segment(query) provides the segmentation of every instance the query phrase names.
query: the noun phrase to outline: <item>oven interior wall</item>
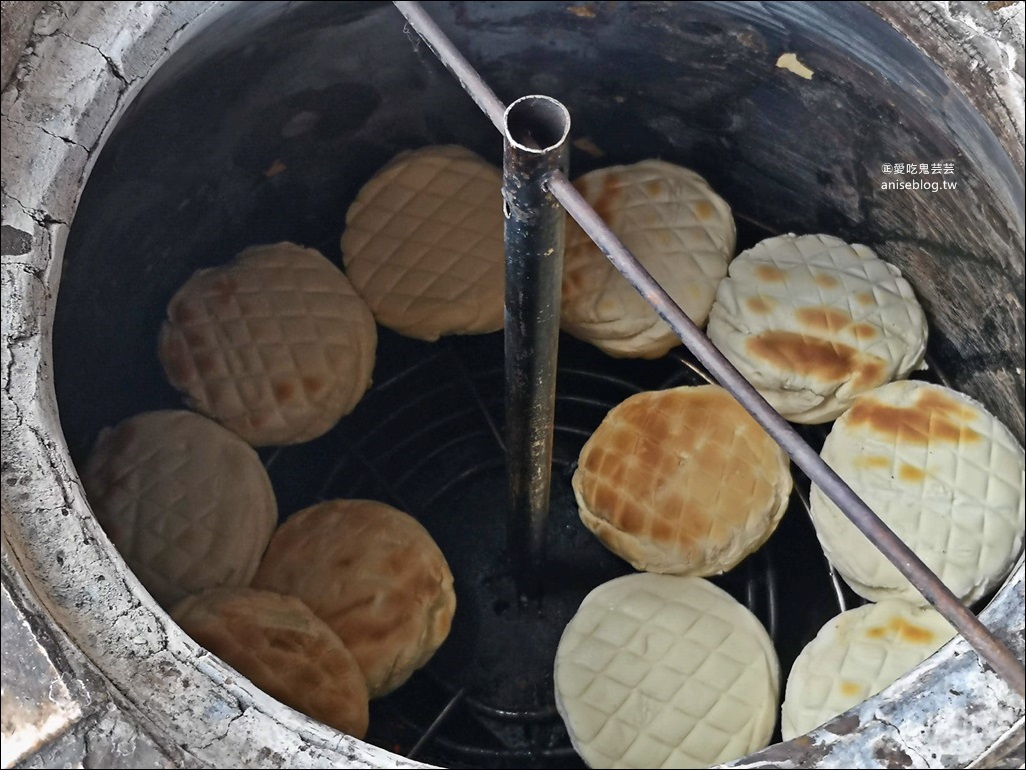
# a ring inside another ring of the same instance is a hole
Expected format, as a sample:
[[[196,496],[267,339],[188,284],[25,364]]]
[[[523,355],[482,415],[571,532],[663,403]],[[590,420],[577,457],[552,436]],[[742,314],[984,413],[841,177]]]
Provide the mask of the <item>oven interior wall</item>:
[[[571,174],[657,156],[698,170],[735,209],[741,249],[774,232],[823,232],[868,245],[899,266],[918,293],[931,321],[930,356],[933,375],[981,400],[1023,441],[1023,182],[985,123],[929,60],[863,5],[848,3],[443,3],[429,4],[431,14],[505,103],[530,92],[550,95],[566,104],[573,118]],[[129,108],[97,160],[71,230],[54,329],[55,383],[64,431],[75,461],[82,462],[100,429],[144,410],[181,407],[181,397],[165,382],[156,355],[157,335],[169,298],[194,270],[223,263],[247,245],[289,240],[318,248],[337,263],[346,210],[362,184],[399,151],[429,144],[460,143],[501,164],[501,137],[388,3],[250,3],[192,40],[163,67]],[[379,740],[408,750],[429,717],[460,686],[491,693],[461,707],[478,713],[481,733],[471,749],[443,731],[427,761],[518,766],[575,766],[547,702],[551,692],[550,651],[581,597],[598,582],[628,571],[578,525],[568,475],[583,441],[610,407],[636,390],[697,381],[675,356],[656,362],[616,361],[564,336],[561,347],[550,560],[555,585],[540,623],[512,609],[499,526],[504,498],[502,455],[495,437],[502,424],[502,334],[421,343],[381,330],[374,389],[354,412],[323,438],[295,447],[262,450],[284,516],[327,496],[381,498],[417,515],[437,539],[465,590],[452,636],[422,678],[378,708]],[[773,629],[785,674],[804,641],[837,609],[818,546],[796,503],[764,553],[722,580]],[[955,190],[883,190],[886,163],[951,163],[953,174],[923,178],[957,182]],[[512,734],[545,736],[534,752],[480,754]],[[810,80],[775,65],[789,51],[813,72]],[[528,719],[511,726],[493,713],[506,709]],[[527,635],[539,637],[534,647],[515,643]]]

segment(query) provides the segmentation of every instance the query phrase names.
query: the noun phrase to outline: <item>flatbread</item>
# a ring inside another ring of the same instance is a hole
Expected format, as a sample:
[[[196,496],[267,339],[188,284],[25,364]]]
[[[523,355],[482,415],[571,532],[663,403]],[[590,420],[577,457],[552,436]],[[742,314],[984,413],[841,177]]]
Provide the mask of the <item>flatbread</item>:
[[[785,235],[769,238],[738,255],[730,265],[728,277],[719,283],[707,330],[709,338],[775,409],[792,422],[811,424],[827,422],[841,414],[856,396],[890,381],[903,378],[923,367],[928,331],[925,315],[911,288],[896,267],[880,260],[870,248],[825,235]]]
[[[158,354],[168,379],[184,395],[189,406],[228,427],[254,446],[302,443],[322,435],[354,409],[370,385],[376,357],[377,331],[370,309],[356,293],[343,273],[318,251],[284,242],[245,249],[229,265],[198,271],[172,297],[160,335]]]
[[[171,612],[173,619],[199,644],[222,659],[270,695],[315,719],[357,738],[365,738],[369,720],[369,700],[365,681],[358,665],[338,636],[299,599],[249,588],[212,589],[184,598]]]
[[[347,212],[341,247],[346,273],[381,325],[412,338],[433,341],[444,335],[489,333],[503,328],[505,259],[501,171],[468,149],[450,144],[404,152],[391,161],[363,186]]]
[[[1007,575],[1022,550],[1026,515],[1024,509],[1026,478],[1024,451],[1007,428],[981,404],[961,393],[939,385],[910,380],[891,383],[859,397],[834,424],[821,451],[822,458],[958,597],[970,603],[984,596]],[[814,484],[810,496],[812,518],[820,543],[840,575],[855,592],[873,601],[899,597],[917,605],[927,601]]]
[[[954,636],[955,630],[935,609],[916,606],[900,600],[886,600],[845,611],[829,621],[797,657],[789,674],[782,706],[781,729],[783,740],[789,740],[812,730],[887,687],[912,670]]]
[[[372,698],[392,692],[428,661],[448,635],[456,604],[452,575],[445,558],[425,528],[411,516],[383,503],[366,500],[330,500],[295,513],[275,532],[252,586],[300,597],[340,636],[361,667]]]
[[[768,745],[776,722],[780,677],[779,664],[770,637],[752,613],[725,592],[702,578],[636,573],[604,583],[589,593],[567,626],[558,644],[554,668],[556,704],[577,753],[593,768],[662,768],[705,767],[736,759]]]
[[[736,231],[730,207],[697,172],[660,160],[646,160],[638,163],[604,168],[582,175],[574,183],[580,193],[624,244],[695,323],[704,327],[720,280],[726,275],[728,263],[734,254]],[[657,358],[682,342],[574,221],[568,217],[561,303],[561,329],[615,357]]]
[[[277,504],[270,480],[256,452],[237,435],[205,417],[182,409],[137,414],[100,433],[83,469],[82,481],[98,521],[145,588],[165,609],[188,594],[210,587],[246,585],[250,581],[277,523]]]
[[[640,570],[673,574],[706,576],[728,571],[765,542],[774,531],[787,506],[792,485],[787,455],[737,402],[721,386],[711,385],[643,392],[630,397],[610,411],[582,449],[572,482],[582,522],[611,550]]]

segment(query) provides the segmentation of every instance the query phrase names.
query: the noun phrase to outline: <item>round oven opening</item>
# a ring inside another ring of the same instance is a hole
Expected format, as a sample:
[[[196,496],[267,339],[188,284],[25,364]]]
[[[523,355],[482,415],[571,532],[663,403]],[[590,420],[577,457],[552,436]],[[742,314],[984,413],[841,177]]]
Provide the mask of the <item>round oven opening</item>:
[[[1023,195],[1021,175],[989,125],[942,69],[866,4],[545,3],[432,3],[429,12],[506,104],[527,93],[546,93],[567,105],[573,119],[570,177],[601,167],[659,157],[699,171],[732,206],[738,228],[737,252],[777,233],[826,233],[869,246],[900,269],[915,289],[930,321],[927,380],[948,384],[982,402],[1023,441]],[[213,16],[156,71],[121,115],[96,154],[69,232],[53,322],[53,385],[70,459],[81,468],[99,431],[137,413],[183,406],[156,359],[156,342],[169,299],[195,270],[225,263],[248,245],[289,241],[316,248],[338,265],[346,211],[363,183],[401,151],[436,144],[464,145],[499,166],[502,138],[388,3],[246,3]],[[437,654],[398,691],[372,702],[368,743],[416,760],[451,767],[582,767],[553,703],[551,666],[556,642],[584,595],[599,583],[632,571],[580,525],[569,479],[581,447],[609,409],[634,392],[703,382],[703,375],[683,346],[654,361],[614,359],[564,334],[560,340],[552,501],[542,602],[520,605],[505,550],[502,333],[446,337],[436,343],[419,342],[380,328],[373,387],[353,412],[321,438],[300,445],[260,448],[283,518],[322,499],[380,499],[414,515],[433,535],[453,569],[458,603],[451,634]],[[803,506],[809,484],[796,472],[797,490],[777,532],[760,551],[715,581],[752,610],[772,635],[785,677],[794,658],[829,617],[861,601],[832,578]],[[802,431],[817,448],[827,432],[820,426]]]

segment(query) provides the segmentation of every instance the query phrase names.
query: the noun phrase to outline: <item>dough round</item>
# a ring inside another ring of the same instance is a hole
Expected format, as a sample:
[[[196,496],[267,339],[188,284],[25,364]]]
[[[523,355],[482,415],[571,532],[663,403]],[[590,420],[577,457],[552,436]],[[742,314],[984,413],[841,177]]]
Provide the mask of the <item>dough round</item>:
[[[719,283],[735,250],[736,232],[730,208],[696,172],[664,161],[646,160],[635,164],[598,169],[576,179],[575,187],[638,260],[697,325],[704,327]],[[568,217],[561,306],[561,329],[615,357],[657,358],[682,342],[574,221]]]
[[[880,260],[872,250],[860,244],[850,245],[832,235],[772,236],[738,255],[730,265],[728,277],[719,283],[707,330],[709,338],[778,412],[795,423],[815,424],[830,421],[842,413],[857,395],[923,367],[927,336],[926,318],[913,292],[896,267]]]
[[[84,467],[82,481],[98,521],[144,587],[165,609],[187,594],[211,587],[248,585],[277,523],[277,504],[270,480],[256,452],[234,433],[195,412],[169,410],[142,413],[101,431]]]
[[[445,558],[426,529],[411,516],[383,503],[366,500],[330,500],[295,513],[275,532],[252,586],[299,597],[339,635],[362,668],[371,698],[384,695],[402,685],[412,673],[426,663],[448,635],[456,603],[452,576]]]
[[[361,739],[366,735],[369,719],[367,686],[358,665],[338,636],[299,599],[249,588],[212,589],[184,598],[171,612],[173,619],[199,644],[226,662],[263,690],[287,705],[341,731]]]
[[[255,446],[302,443],[324,434],[355,407],[370,385],[376,355],[377,333],[372,314],[344,274],[318,251],[286,242],[244,249],[229,265],[197,271],[172,298],[160,335],[159,356],[170,383],[185,395],[189,406],[220,422]]]
[[[607,547],[641,571],[703,576],[726,572],[763,544],[774,531],[787,506],[792,486],[787,455],[737,402],[721,386],[711,385],[643,392],[630,397],[610,411],[582,449],[572,483],[582,521]]]
[[[504,230],[501,171],[464,147],[441,145],[405,152],[393,159],[362,187],[347,213],[341,246],[346,273],[381,325],[408,336],[433,342],[443,335],[488,333],[504,327]]]
[[[820,455],[884,522],[926,563],[957,596],[970,603],[984,596],[1006,576],[1023,547],[1026,479],[1023,449],[1007,429],[979,403],[949,388],[918,381],[899,381],[860,396],[834,424]],[[857,593],[869,599],[903,598],[917,605],[927,601],[815,485],[810,494],[811,513],[820,543],[841,576]]]
[[[776,722],[780,675],[777,657],[769,636],[751,612],[725,592],[702,578],[636,573],[601,584],[589,594],[567,626],[557,648],[554,673],[556,703],[575,749],[590,767],[643,768],[705,767],[739,758],[768,745]]]
[[[782,739],[788,740],[808,732],[882,690],[913,669],[955,635],[955,629],[934,609],[915,606],[900,600],[887,600],[843,612],[829,621],[802,651],[794,662],[787,681],[781,717]]]

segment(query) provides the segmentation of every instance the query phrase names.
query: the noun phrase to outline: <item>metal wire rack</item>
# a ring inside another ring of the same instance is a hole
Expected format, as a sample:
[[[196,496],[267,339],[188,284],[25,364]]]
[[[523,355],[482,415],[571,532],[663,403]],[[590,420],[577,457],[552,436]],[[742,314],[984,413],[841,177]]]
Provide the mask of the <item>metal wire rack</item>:
[[[698,364],[682,349],[656,362],[617,362],[566,336],[560,340],[566,354],[558,374],[551,511],[547,527],[546,592],[537,606],[522,608],[519,600],[500,515],[506,493],[503,436],[503,376],[501,335],[449,339],[435,345],[424,344],[414,357],[394,355],[394,349],[419,347],[385,332],[383,360],[415,362],[383,376],[353,413],[315,444],[266,451],[265,462],[285,512],[329,498],[370,498],[386,501],[414,515],[429,531],[446,554],[456,580],[459,607],[449,638],[430,663],[395,693],[373,702],[370,741],[410,757],[457,767],[582,767],[554,705],[551,666],[559,636],[585,594],[598,584],[633,570],[605,549],[579,522],[570,481],[581,447],[610,408],[634,393],[707,381]],[[782,623],[778,548],[765,548],[716,582],[756,613],[780,647],[795,646],[781,639]],[[816,590],[802,601],[820,608],[807,618],[829,617],[838,611],[823,561]],[[814,534],[799,509],[789,513],[806,544],[798,547],[814,549]],[[785,548],[796,547],[789,533],[779,539]],[[332,462],[316,468],[316,456],[331,456]]]
[[[565,353],[558,373],[552,506],[547,534],[551,590],[536,611],[521,616],[502,526],[496,526],[496,508],[504,503],[503,380],[501,335],[451,339],[436,345],[415,344],[386,332],[382,360],[410,362],[386,373],[351,415],[315,444],[265,450],[265,462],[286,512],[333,497],[380,499],[408,511],[425,525],[447,555],[456,578],[459,606],[450,637],[431,662],[395,693],[373,702],[370,741],[403,755],[455,767],[582,767],[552,701],[551,664],[559,634],[588,589],[633,570],[603,548],[579,523],[569,482],[581,447],[610,408],[636,392],[709,382],[710,378],[687,351],[679,347],[661,361],[615,361],[566,336],[559,341]],[[836,613],[864,602],[838,579],[819,549],[808,514],[808,481],[797,469],[791,505],[771,541],[732,571],[713,580],[758,616],[775,644],[786,673],[808,635]],[[821,425],[805,429],[810,444],[819,445],[827,433]],[[943,383],[944,375],[931,365],[929,380]],[[317,457],[330,457],[332,462],[318,465]],[[796,561],[793,554],[814,555]]]

